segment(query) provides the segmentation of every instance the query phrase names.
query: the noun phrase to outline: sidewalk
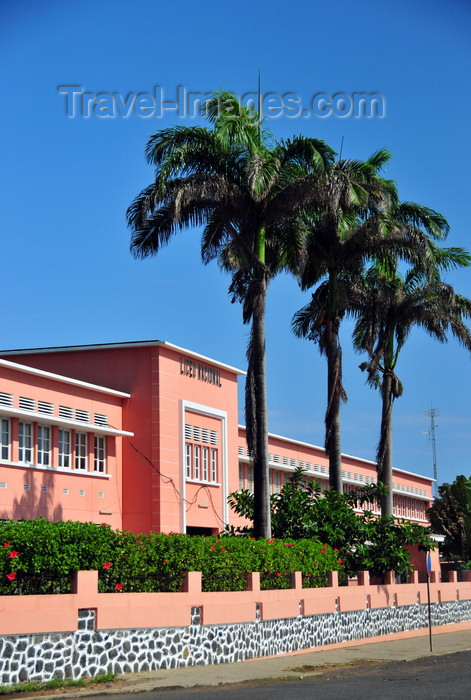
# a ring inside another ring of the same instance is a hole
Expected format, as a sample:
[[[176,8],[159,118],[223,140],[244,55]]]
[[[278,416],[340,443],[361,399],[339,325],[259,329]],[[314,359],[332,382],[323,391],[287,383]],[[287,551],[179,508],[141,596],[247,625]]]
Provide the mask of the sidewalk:
[[[370,641],[354,642],[351,646],[325,647],[321,649],[295,653],[290,655],[251,660],[237,663],[190,667],[147,672],[125,674],[118,676],[116,680],[108,684],[101,684],[80,689],[59,689],[50,693],[50,695],[60,694],[61,698],[74,698],[86,695],[95,695],[142,692],[168,688],[177,688],[231,684],[260,679],[307,676],[316,672],[315,668],[330,664],[343,665],[360,661],[406,661],[431,655],[440,655],[471,649],[471,629],[469,623],[453,625],[453,631],[446,627],[432,628],[432,652],[430,652],[429,630],[420,630],[419,636],[410,636],[400,639],[395,638],[384,641]],[[43,693],[31,697],[45,697]]]

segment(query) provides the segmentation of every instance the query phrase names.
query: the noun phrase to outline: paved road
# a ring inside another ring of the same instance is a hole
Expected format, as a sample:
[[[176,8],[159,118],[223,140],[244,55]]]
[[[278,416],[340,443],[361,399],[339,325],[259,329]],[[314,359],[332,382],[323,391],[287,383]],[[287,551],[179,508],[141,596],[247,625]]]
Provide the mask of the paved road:
[[[469,700],[471,696],[471,650],[456,653],[411,660],[333,669],[318,669],[312,674],[306,673],[301,680],[267,681],[251,681],[229,686],[169,689],[159,689],[138,694],[139,700],[266,700],[268,695],[271,700],[302,700],[315,698],[321,700],[337,700],[342,697],[351,700],[366,700],[372,698],[380,700],[423,700],[459,699]],[[135,694],[107,695],[107,700],[137,700]]]

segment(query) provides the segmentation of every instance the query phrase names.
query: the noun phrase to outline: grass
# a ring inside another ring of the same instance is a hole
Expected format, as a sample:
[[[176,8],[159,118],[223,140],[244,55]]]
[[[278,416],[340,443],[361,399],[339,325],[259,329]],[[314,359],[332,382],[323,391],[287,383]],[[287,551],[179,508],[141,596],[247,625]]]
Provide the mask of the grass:
[[[116,674],[110,672],[93,677],[88,677],[76,680],[70,679],[63,679],[55,678],[45,683],[29,682],[0,687],[0,695],[7,695],[21,693],[26,693],[72,687],[85,687],[91,685],[109,682],[115,680]]]

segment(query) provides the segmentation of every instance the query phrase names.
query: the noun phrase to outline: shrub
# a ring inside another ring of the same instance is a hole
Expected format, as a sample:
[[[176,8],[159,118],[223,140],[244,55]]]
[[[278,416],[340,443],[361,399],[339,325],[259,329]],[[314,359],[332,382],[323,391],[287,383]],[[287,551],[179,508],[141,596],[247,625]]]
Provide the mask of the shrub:
[[[287,540],[256,540],[234,536],[204,537],[175,534],[154,533],[137,535],[126,531],[114,531],[108,526],[70,521],[52,523],[42,518],[34,521],[6,522],[0,526],[0,595],[67,593],[71,591],[71,577],[77,570],[99,570],[99,592],[171,592],[181,590],[185,572],[195,570],[202,572],[203,591],[245,590],[247,585],[247,572],[260,571],[262,588],[288,588],[291,584],[291,572],[302,571],[304,587],[326,586],[328,572],[332,570],[342,571],[344,565],[337,552],[313,539]]]

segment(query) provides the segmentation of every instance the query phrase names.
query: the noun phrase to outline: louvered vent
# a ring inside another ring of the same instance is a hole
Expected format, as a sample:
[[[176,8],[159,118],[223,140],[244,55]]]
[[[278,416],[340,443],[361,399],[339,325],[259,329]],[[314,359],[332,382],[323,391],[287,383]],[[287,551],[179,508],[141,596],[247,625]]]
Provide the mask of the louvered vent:
[[[30,491],[30,484],[24,484],[24,490],[26,491]]]
[[[238,449],[238,455],[240,456],[244,456],[244,448],[243,446],[239,446]]]
[[[13,406],[13,395],[4,392],[0,392],[0,405],[7,406]]]
[[[90,413],[87,411],[79,409],[75,409],[75,416],[76,420],[81,422],[88,423],[90,422]]]
[[[192,426],[188,424],[185,424],[185,439],[190,440],[192,439]]]
[[[51,415],[55,414],[54,413],[54,404],[48,402],[42,401],[38,401],[38,412],[41,413]]]
[[[0,488],[5,489],[7,488],[7,482],[0,482]]]
[[[206,444],[209,444],[210,442],[210,430],[206,428],[202,428],[202,442]]]
[[[73,408],[65,406],[59,406],[59,417],[63,418],[70,419],[72,420],[74,417],[74,413]]]
[[[43,486],[42,485],[41,490],[43,493],[47,493],[49,489],[48,490],[48,486]]]
[[[193,439],[196,441],[201,442],[201,429],[202,428],[195,426],[193,428]]]
[[[99,414],[95,413],[94,416],[94,422],[96,425],[107,426],[108,426],[108,416],[103,414]]]
[[[19,408],[23,410],[31,411],[35,411],[36,409],[36,403],[35,399],[24,397],[19,397]]]

